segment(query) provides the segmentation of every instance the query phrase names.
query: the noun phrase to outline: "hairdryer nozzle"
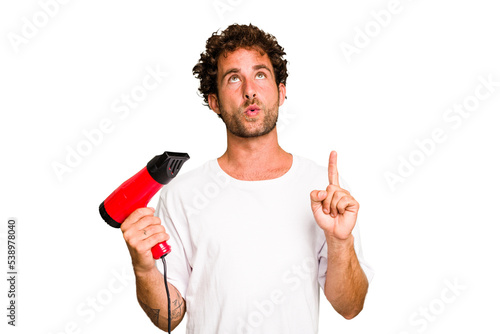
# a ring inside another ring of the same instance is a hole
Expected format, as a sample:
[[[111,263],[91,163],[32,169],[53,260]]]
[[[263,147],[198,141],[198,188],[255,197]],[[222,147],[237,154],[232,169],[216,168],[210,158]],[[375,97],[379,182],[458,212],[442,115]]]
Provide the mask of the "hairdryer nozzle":
[[[147,165],[147,169],[152,178],[157,182],[163,184],[167,184],[171,179],[175,177],[181,168],[184,162],[190,158],[187,153],[172,152],[166,151],[162,154],[154,157]]]

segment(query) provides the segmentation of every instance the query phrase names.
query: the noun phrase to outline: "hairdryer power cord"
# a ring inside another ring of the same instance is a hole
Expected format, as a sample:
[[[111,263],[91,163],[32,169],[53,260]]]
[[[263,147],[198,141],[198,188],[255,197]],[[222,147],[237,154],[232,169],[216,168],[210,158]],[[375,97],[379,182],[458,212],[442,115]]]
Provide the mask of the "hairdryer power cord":
[[[171,332],[171,312],[170,297],[167,280],[167,267],[166,263],[165,256],[162,256],[161,258],[163,263],[164,271],[164,281],[167,295],[168,311],[168,333],[170,334]]]

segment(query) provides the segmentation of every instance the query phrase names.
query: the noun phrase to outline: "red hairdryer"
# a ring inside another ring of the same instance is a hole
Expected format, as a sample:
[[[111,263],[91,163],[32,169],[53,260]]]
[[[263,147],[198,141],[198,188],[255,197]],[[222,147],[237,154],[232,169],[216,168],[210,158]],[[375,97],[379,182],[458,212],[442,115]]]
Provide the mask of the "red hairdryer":
[[[189,159],[188,153],[166,152],[156,156],[148,162],[147,166],[122,184],[106,198],[99,207],[99,211],[102,218],[112,227],[119,228],[121,224],[132,212],[141,207],[145,207],[153,196],[165,185],[171,181],[177,174],[185,161]],[[164,241],[156,245],[151,249],[154,259],[158,259],[166,255],[171,251],[171,247]]]

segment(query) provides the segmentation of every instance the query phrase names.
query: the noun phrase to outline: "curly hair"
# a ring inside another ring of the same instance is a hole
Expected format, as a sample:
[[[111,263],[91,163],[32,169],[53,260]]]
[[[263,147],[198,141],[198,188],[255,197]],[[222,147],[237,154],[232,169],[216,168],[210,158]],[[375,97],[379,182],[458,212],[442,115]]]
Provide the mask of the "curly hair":
[[[267,54],[273,66],[277,87],[281,83],[286,84],[287,74],[287,62],[284,58],[285,53],[283,48],[279,45],[276,39],[273,35],[266,33],[252,24],[246,25],[232,24],[219,34],[215,31],[206,43],[206,50],[200,54],[199,62],[193,67],[193,73],[200,82],[199,91],[204,99],[204,104],[208,106],[208,94],[218,94],[217,80],[218,60],[221,54],[225,55],[239,48],[256,48],[263,54]]]

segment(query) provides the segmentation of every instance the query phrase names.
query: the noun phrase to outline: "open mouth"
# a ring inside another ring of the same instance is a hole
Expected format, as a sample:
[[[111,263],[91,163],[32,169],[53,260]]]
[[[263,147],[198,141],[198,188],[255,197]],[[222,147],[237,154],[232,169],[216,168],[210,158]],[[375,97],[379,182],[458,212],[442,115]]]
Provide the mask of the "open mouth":
[[[257,105],[253,104],[245,109],[245,114],[249,116],[253,116],[257,115],[260,111],[260,109]]]

